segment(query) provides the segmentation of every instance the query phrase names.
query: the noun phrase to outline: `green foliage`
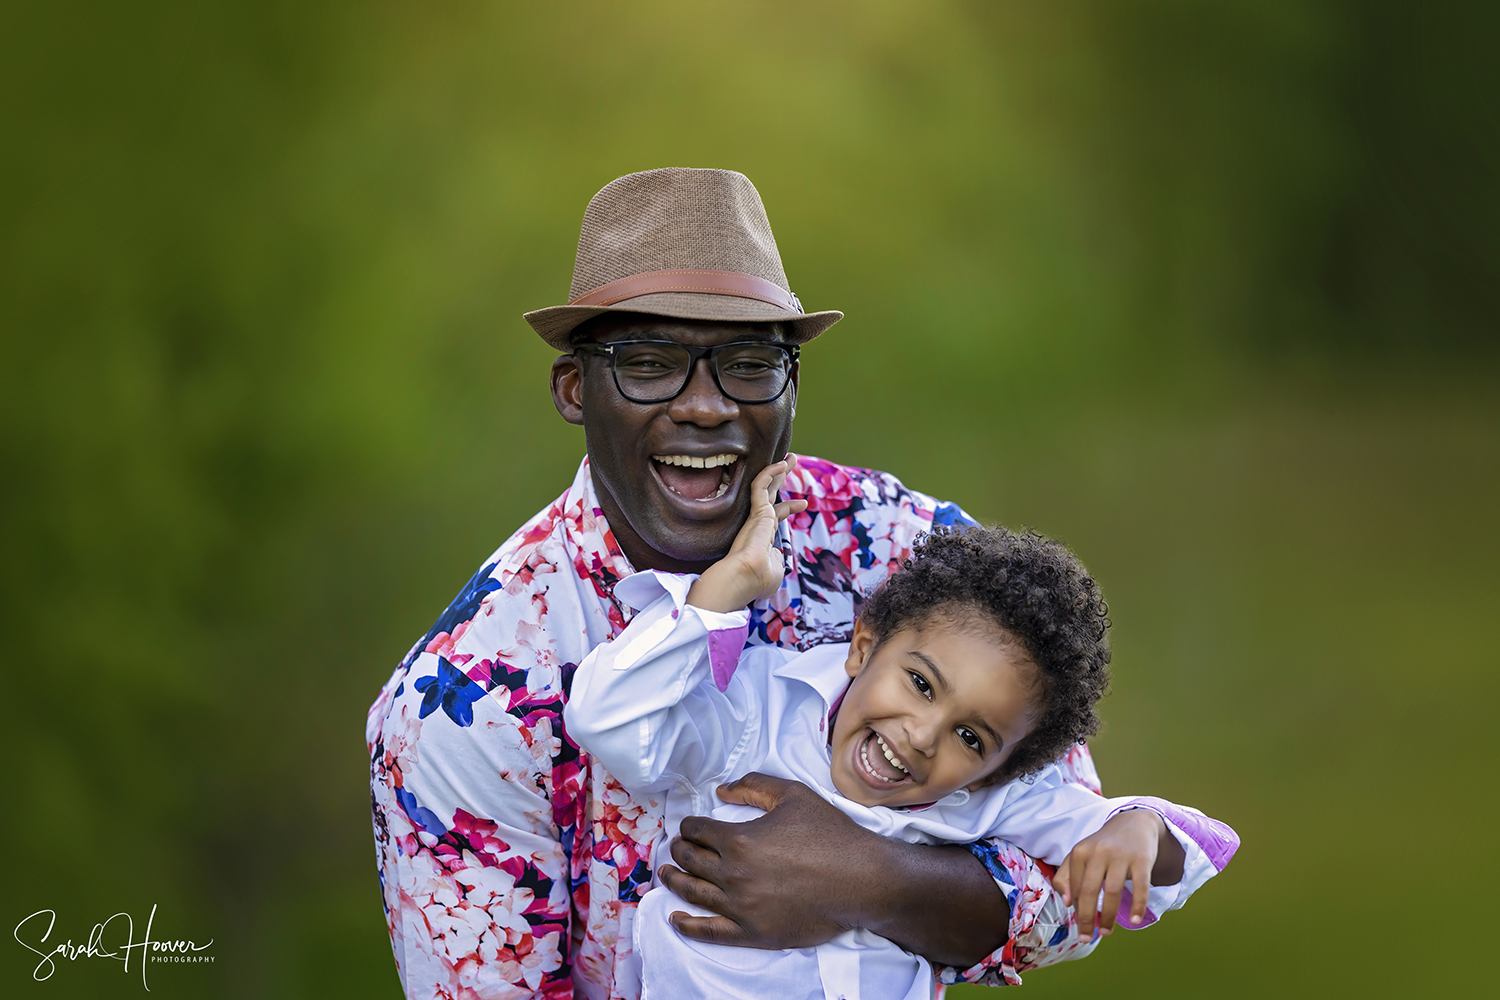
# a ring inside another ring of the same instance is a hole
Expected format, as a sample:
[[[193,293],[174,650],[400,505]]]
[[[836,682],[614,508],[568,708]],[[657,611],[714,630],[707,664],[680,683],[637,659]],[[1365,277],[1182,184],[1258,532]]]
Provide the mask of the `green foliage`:
[[[1108,788],[1152,790],[1201,805],[1240,828],[1246,847],[1225,878],[1150,935],[1114,937],[1089,961],[1027,977],[1034,992],[1242,993],[1406,990],[1414,938],[1447,945],[1420,973],[1457,989],[1480,982],[1468,900],[1496,887],[1493,861],[1478,862],[1479,880],[1420,877],[1490,828],[1494,756],[1480,740],[1497,683],[1480,628],[1495,592],[1500,421],[1495,415],[1497,270],[1492,14],[1478,5],[1319,3],[700,3],[640,5],[33,4],[3,14],[0,119],[0,602],[9,781],[2,917],[56,907],[60,934],[82,940],[95,920],[160,904],[157,932],[216,939],[213,967],[153,971],[152,992],[168,996],[397,995],[373,870],[360,722],[380,683],[487,552],[567,484],[582,437],[555,417],[544,384],[549,351],[520,320],[521,311],[563,301],[585,200],[615,175],[661,165],[733,166],[759,185],[801,300],[850,317],[806,350],[797,448],[891,471],[988,519],[1035,526],[1069,541],[1102,580],[1115,612],[1118,680],[1098,749]],[[82,959],[42,986],[56,996],[116,996],[139,986]],[[0,949],[0,983],[24,982],[32,963],[18,946]]]

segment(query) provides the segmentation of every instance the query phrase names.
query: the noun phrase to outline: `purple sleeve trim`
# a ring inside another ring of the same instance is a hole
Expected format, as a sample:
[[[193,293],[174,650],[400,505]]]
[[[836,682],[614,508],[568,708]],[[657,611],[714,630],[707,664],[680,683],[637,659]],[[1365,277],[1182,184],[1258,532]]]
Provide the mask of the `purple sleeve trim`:
[[[1217,871],[1222,871],[1239,847],[1240,841],[1234,830],[1227,825],[1195,811],[1185,809],[1175,804],[1156,797],[1136,797],[1132,802],[1114,810],[1110,816],[1137,806],[1144,806],[1155,811],[1178,828],[1197,844]]]
[[[708,631],[708,644],[711,672],[717,688],[722,692],[727,689],[748,636],[749,627],[747,622],[733,628]]]
[[[1131,908],[1133,904],[1133,896],[1131,888],[1127,887],[1122,890],[1121,902],[1116,914],[1116,926],[1132,930],[1143,929],[1155,923],[1160,917],[1148,907],[1144,917],[1139,924],[1132,922]],[[1096,930],[1096,940],[1098,935]]]
[[[1110,812],[1112,816],[1134,808],[1143,807],[1156,812],[1190,838],[1203,852],[1216,871],[1222,871],[1239,846],[1239,837],[1229,826],[1193,810],[1189,810],[1160,798],[1145,796],[1135,798]],[[1148,909],[1142,923],[1131,923],[1130,910],[1133,900],[1132,892],[1128,888],[1123,891],[1120,907],[1117,913],[1117,926],[1133,930],[1145,928],[1157,921],[1159,915]]]

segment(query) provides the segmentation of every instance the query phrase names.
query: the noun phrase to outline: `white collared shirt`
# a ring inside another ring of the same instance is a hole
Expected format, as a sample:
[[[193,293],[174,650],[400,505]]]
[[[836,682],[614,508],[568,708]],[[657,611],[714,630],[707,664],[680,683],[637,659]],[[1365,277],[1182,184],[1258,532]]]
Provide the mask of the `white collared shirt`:
[[[630,793],[665,796],[664,844],[689,814],[741,822],[760,815],[760,809],[719,801],[713,788],[755,771],[804,782],[865,829],[914,842],[965,843],[987,837],[1003,838],[1053,865],[1116,812],[1148,807],[1161,814],[1188,854],[1184,877],[1177,885],[1151,887],[1148,922],[1176,907],[1228,861],[1234,832],[1194,811],[1152,799],[1107,799],[1066,780],[1054,764],[1031,778],[971,792],[961,789],[920,810],[865,806],[840,795],[831,782],[828,738],[831,711],[850,681],[844,669],[848,643],[825,644],[801,653],[769,645],[742,650],[748,615],[714,613],[685,604],[694,577],[650,571],[621,580],[615,595],[640,611],[619,637],[594,649],[579,667],[564,715],[569,735],[607,767]],[[894,1000],[932,995],[934,977],[927,961],[868,931],[852,931],[818,948],[777,951],[732,948],[683,939],[666,920],[675,909],[706,915],[657,884],[642,899],[633,929],[645,996],[654,1000],[715,995],[784,997],[801,995]]]

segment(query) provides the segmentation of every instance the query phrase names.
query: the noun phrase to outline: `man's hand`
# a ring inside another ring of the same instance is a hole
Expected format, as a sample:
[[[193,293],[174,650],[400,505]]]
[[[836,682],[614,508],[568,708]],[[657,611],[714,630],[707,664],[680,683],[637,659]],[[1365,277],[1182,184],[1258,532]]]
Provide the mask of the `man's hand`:
[[[1058,868],[1052,882],[1067,904],[1076,907],[1079,938],[1093,938],[1096,928],[1105,936],[1113,931],[1127,878],[1132,884],[1131,923],[1138,926],[1147,914],[1148,886],[1173,884],[1181,879],[1185,853],[1160,816],[1148,809],[1131,809],[1111,817],[1098,832],[1078,843]],[[1104,895],[1101,907],[1098,899],[1102,888]]]
[[[663,883],[684,900],[724,915],[698,918],[679,911],[671,916],[673,926],[687,937],[731,946],[776,949],[809,947],[820,944],[857,925],[850,917],[858,908],[854,900],[840,893],[840,889],[856,890],[883,852],[885,838],[865,830],[800,782],[753,773],[718,789],[720,798],[765,809],[766,815],[745,823],[729,823],[701,817],[686,817],[671,847],[672,858],[686,871],[667,864],[658,869]]]
[[[749,514],[726,555],[707,569],[693,585],[687,596],[687,603],[707,610],[726,613],[737,611],[753,601],[774,594],[781,585],[785,571],[783,555],[774,545],[777,526],[784,518],[807,509],[807,501],[800,499],[776,503],[777,494],[787,475],[796,468],[797,456],[789,453],[784,460],[769,465],[756,476],[750,488],[751,504]]]
[[[722,915],[700,918],[679,912],[671,916],[673,926],[686,937],[732,946],[774,949],[812,947],[856,927],[865,927],[936,963],[966,968],[1001,945],[1007,936],[1009,904],[984,868],[966,848],[907,844],[863,829],[800,782],[753,773],[718,789],[720,799],[764,808],[766,815],[745,823],[728,823],[700,817],[685,818],[670,851],[678,866],[659,865],[660,880],[684,900]]]

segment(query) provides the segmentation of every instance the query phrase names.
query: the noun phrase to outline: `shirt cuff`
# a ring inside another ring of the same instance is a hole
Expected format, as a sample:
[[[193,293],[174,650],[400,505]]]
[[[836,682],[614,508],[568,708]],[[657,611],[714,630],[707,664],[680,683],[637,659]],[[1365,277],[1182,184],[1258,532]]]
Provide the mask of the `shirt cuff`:
[[[663,604],[663,611],[669,610],[671,619],[685,625],[684,616],[699,623],[706,633],[711,673],[716,686],[721,692],[728,688],[749,633],[749,609],[726,613],[717,612],[686,604],[687,594],[698,578],[698,574],[676,574],[653,570],[646,570],[622,579],[615,587],[615,596],[637,611],[643,611],[655,604],[664,596],[670,597],[670,605]]]
[[[1133,896],[1130,886],[1124,890],[1117,916],[1117,926],[1129,929],[1140,929],[1152,924],[1167,910],[1179,908],[1202,884],[1222,870],[1233,856],[1241,842],[1232,828],[1196,810],[1155,797],[1143,796],[1122,804],[1111,811],[1110,817],[1134,809],[1146,809],[1158,814],[1185,852],[1183,877],[1171,886],[1150,886],[1146,916],[1139,925],[1131,923],[1130,912]]]

